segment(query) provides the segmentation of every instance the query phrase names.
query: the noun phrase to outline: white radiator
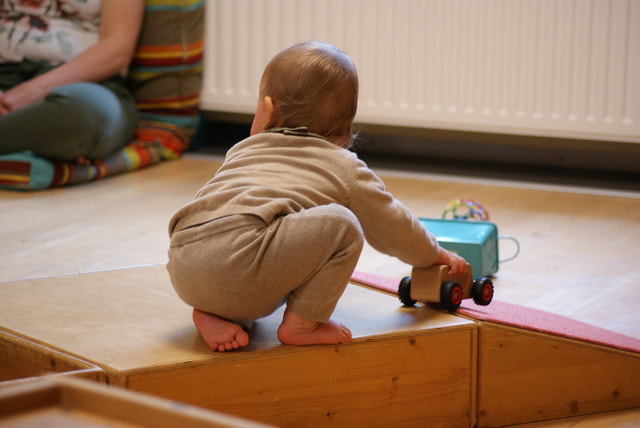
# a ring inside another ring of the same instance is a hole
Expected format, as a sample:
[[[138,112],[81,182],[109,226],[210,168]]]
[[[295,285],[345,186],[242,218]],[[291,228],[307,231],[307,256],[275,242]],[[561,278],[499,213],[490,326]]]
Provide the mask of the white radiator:
[[[311,39],[321,39],[333,43],[352,57],[359,71],[360,87],[359,122],[389,125],[633,142],[640,142],[640,0],[207,0],[205,72],[202,105],[203,110],[243,113],[252,113],[255,106],[259,80],[264,66],[274,54],[296,42]]]

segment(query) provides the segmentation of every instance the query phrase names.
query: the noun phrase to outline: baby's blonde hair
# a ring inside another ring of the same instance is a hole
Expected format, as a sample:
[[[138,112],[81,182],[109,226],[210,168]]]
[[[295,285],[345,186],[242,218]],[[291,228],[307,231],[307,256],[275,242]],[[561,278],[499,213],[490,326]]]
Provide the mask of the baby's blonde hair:
[[[265,128],[282,127],[294,128],[299,127],[307,127],[309,131],[326,137],[335,141],[344,141],[343,147],[350,147],[355,136],[353,124],[357,109],[358,97],[358,78],[355,65],[346,54],[329,43],[317,41],[309,41],[292,46],[278,54],[267,64],[261,80],[260,95],[261,99],[268,95],[274,101],[274,113],[271,121]]]

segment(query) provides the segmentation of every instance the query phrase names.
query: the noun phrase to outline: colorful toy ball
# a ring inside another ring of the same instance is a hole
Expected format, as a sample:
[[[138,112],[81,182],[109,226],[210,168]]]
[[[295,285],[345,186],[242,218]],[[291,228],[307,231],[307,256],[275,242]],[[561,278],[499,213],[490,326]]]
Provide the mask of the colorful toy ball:
[[[447,205],[443,213],[442,218],[445,219],[450,213],[453,219],[460,220],[464,220],[485,221],[489,220],[489,212],[479,203],[473,199],[461,198],[452,201]]]

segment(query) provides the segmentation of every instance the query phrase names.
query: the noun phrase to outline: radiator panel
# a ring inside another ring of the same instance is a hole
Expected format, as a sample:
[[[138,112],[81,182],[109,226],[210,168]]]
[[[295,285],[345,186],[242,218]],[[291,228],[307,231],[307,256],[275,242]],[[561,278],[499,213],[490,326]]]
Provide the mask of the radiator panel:
[[[206,5],[207,25],[203,109],[228,112],[252,113],[255,106],[259,81],[264,66],[274,54],[294,43],[309,39],[327,40],[347,52],[355,61],[360,77],[360,101],[357,121],[376,124],[635,142],[640,141],[640,2],[635,0],[209,0]]]

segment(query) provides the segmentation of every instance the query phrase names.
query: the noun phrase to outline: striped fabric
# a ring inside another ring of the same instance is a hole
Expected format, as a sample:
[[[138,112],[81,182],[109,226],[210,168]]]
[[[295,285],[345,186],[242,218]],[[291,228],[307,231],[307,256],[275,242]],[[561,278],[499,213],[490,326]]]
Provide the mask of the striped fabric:
[[[197,129],[202,72],[204,9],[204,0],[146,0],[145,5],[145,16],[137,49],[129,71],[129,86],[136,100],[141,119],[132,142],[117,152],[91,165],[52,161],[26,152],[0,156],[0,188],[19,190],[37,190],[87,182],[156,164],[164,160],[178,158],[187,148]]]
[[[203,47],[203,21],[204,0],[146,0],[145,18],[137,50],[129,70],[130,86],[136,99],[143,120],[171,123],[182,128],[190,138],[197,125],[199,99],[201,86]]]

